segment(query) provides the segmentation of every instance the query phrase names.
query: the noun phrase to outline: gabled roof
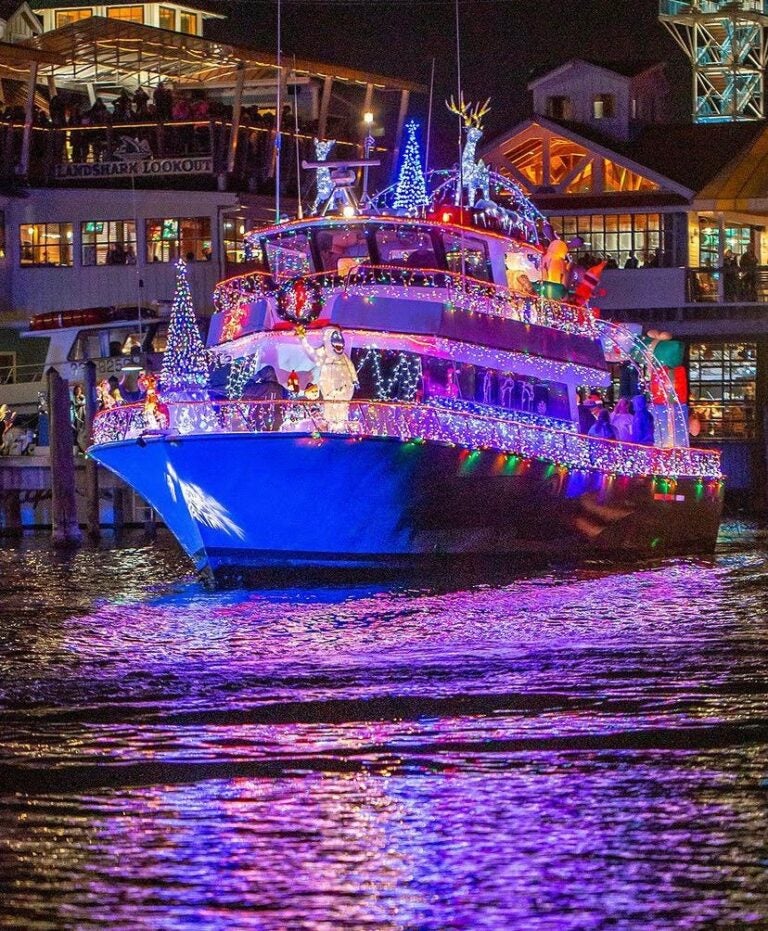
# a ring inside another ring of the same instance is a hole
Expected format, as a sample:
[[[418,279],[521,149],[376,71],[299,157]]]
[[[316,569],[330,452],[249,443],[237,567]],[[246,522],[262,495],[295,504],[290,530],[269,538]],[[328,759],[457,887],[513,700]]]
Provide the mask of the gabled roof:
[[[744,156],[758,139],[768,134],[766,122],[751,122],[712,124],[653,124],[642,128],[634,139],[628,142],[621,142],[598,133],[592,127],[537,116],[522,123],[483,147],[483,153],[495,149],[526,129],[533,121],[553,131],[560,132],[577,142],[604,155],[628,162],[640,173],[649,173],[669,182],[682,193],[686,190],[692,195],[701,191],[736,159]]]
[[[32,11],[28,4],[23,0],[0,0],[0,19],[7,21],[17,12],[23,7],[27,7],[31,13]]]
[[[127,0],[91,0],[90,5],[88,0],[32,0],[31,7],[36,10],[79,8],[97,4],[103,6],[123,6],[127,5]],[[220,7],[221,3],[189,2],[185,0],[170,0],[177,5],[197,10],[211,17],[218,18],[226,18],[226,15],[217,11],[216,6]],[[152,2],[152,0],[137,0],[137,4]]]
[[[665,67],[663,62],[644,60],[638,60],[634,62],[614,62],[600,61],[584,58],[572,58],[558,66],[546,68],[535,73],[529,81],[527,86],[530,91],[540,84],[567,72],[576,66],[581,64],[593,69],[597,69],[628,80],[648,71]]]

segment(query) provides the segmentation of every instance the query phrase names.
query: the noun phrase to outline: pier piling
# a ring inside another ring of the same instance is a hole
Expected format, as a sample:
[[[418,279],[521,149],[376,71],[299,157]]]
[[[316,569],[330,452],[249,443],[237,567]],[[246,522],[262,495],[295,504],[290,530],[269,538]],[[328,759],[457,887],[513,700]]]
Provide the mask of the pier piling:
[[[86,531],[89,538],[94,541],[99,540],[101,535],[100,524],[98,471],[97,462],[86,456],[85,465],[86,526]],[[94,362],[90,361],[85,364],[84,382],[85,404],[85,428],[89,444],[91,440],[93,423],[97,408],[96,379],[96,367]]]
[[[82,541],[82,535],[78,524],[76,503],[75,470],[73,455],[73,434],[70,413],[69,386],[54,367],[47,372],[50,422],[50,460],[52,499],[52,541],[55,546],[79,545]]]

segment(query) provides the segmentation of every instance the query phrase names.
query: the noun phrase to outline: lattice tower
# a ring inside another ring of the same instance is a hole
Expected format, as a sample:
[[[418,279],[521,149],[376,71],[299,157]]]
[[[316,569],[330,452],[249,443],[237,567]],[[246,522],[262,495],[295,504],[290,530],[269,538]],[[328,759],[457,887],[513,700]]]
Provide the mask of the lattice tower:
[[[732,0],[728,3],[717,0],[699,0],[689,3],[678,0],[660,0],[660,19],[690,60],[693,71],[693,121],[698,122],[753,121],[765,118],[764,93],[764,74],[768,58],[765,36],[768,25],[768,0]]]

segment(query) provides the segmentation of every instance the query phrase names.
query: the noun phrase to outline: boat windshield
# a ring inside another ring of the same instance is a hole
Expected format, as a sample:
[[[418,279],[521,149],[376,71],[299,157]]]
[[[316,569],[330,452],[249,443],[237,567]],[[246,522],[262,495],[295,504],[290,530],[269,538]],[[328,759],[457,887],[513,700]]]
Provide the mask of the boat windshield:
[[[486,281],[491,281],[491,272],[486,243],[480,239],[466,234],[450,231],[442,231],[442,237],[448,269],[452,272],[465,274],[471,277]]]
[[[267,239],[265,244],[267,259],[270,271],[277,281],[313,273],[315,269],[309,238],[305,232],[290,232]]]
[[[431,234],[428,230],[423,230],[406,225],[399,227],[385,227],[375,230],[375,238],[380,264],[413,268],[434,269],[439,267]]]
[[[359,265],[364,264],[370,264],[370,257],[365,228],[357,226],[348,228],[342,227],[333,227],[319,231],[317,235],[317,243],[323,270],[343,277]]]

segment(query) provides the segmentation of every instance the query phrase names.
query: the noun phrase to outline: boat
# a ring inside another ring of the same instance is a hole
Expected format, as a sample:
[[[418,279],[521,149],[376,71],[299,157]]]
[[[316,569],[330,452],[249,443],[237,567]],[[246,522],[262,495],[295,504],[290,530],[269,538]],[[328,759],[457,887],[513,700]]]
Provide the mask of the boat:
[[[218,284],[207,340],[208,361],[218,375],[218,388],[175,389],[143,403],[122,406],[97,414],[89,456],[124,479],[159,513],[199,572],[213,581],[250,570],[410,567],[460,559],[501,567],[515,559],[641,559],[714,549],[725,489],[718,453],[689,443],[686,412],[668,375],[638,333],[602,319],[586,298],[595,285],[568,290],[562,266],[567,249],[516,184],[490,173],[487,191],[465,191],[466,170],[433,177],[431,201],[408,213],[375,200],[362,209],[347,188],[353,176],[341,165],[335,173],[341,190],[319,214],[252,231],[246,236],[249,269]],[[652,438],[640,443],[589,435],[579,422],[615,390],[620,378],[631,382],[641,408],[653,381]]]
[[[42,362],[16,365],[2,373],[3,401],[20,415],[37,415],[46,370],[54,367],[71,386],[85,381],[85,363],[91,360],[95,364],[97,382],[116,376],[130,391],[137,376],[130,371],[130,364],[138,359],[144,364],[159,368],[167,334],[167,309],[163,301],[155,307],[141,307],[141,322],[136,306],[127,307],[103,306],[43,313],[32,316],[27,331],[21,334],[23,339],[45,344],[45,348],[30,350],[29,355],[45,358]]]

